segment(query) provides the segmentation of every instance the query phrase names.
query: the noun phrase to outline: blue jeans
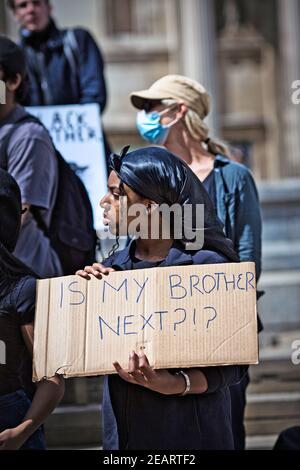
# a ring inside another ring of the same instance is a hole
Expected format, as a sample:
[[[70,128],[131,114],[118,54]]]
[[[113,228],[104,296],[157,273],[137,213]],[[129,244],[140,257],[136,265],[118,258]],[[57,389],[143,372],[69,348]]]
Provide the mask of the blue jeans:
[[[0,432],[17,426],[21,423],[27,412],[31,404],[31,403],[24,391],[21,389],[17,391],[6,395],[0,396]],[[34,432],[21,448],[23,450],[46,450],[45,437],[42,428],[40,428]]]

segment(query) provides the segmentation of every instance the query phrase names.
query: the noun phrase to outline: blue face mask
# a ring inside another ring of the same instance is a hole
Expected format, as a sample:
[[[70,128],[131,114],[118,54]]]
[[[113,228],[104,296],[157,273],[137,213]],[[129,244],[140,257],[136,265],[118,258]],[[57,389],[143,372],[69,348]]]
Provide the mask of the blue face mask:
[[[137,128],[142,138],[150,143],[158,145],[164,145],[170,130],[170,128],[176,121],[166,126],[161,124],[160,121],[161,114],[155,111],[147,113],[143,110],[137,113],[137,120],[136,122]]]

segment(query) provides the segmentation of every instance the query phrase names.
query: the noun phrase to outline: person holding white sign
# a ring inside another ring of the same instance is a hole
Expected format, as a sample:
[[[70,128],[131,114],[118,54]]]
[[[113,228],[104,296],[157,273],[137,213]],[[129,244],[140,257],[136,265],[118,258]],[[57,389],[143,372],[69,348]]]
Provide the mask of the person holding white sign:
[[[194,264],[208,264],[238,262],[238,258],[232,247],[232,242],[225,238],[220,221],[216,218],[212,204],[203,186],[187,164],[165,149],[150,146],[128,153],[128,147],[119,155],[111,155],[111,171],[108,183],[108,193],[101,201],[101,206],[104,210],[104,223],[118,238],[125,226],[129,235],[134,235],[133,228],[138,219],[139,227],[131,244],[122,250],[113,252],[102,264],[95,263],[76,273],[87,279],[92,275],[98,278],[108,275],[115,270],[126,270]],[[227,449],[234,449],[231,418],[231,407],[229,386],[239,382],[248,368],[240,365],[216,367],[196,368],[181,370],[154,370],[143,351],[129,351],[128,371],[124,370],[116,360],[114,366],[117,374],[105,377],[103,405],[104,449],[148,450]],[[185,219],[183,210],[182,216],[173,218],[169,226],[169,237],[164,227],[164,215],[159,212],[163,205],[170,207],[178,206],[182,209],[191,206],[195,209],[190,218]],[[198,205],[204,205],[204,217],[200,222],[197,218]],[[179,236],[177,221],[185,229],[189,229]],[[200,245],[196,243],[199,232],[203,235]],[[159,225],[159,236],[152,236]],[[127,211],[124,215],[124,202],[127,206]],[[142,225],[147,227],[143,233]]]
[[[258,192],[252,175],[247,167],[232,160],[226,146],[211,136],[206,121],[211,109],[211,98],[203,85],[186,76],[170,74],[160,78],[151,85],[149,89],[133,92],[130,96],[132,105],[139,110],[137,114],[137,128],[141,136],[147,141],[153,144],[162,145],[185,161],[203,184],[215,206],[215,210],[219,218],[224,224],[224,229],[227,237],[233,241],[233,245],[241,261],[254,261],[256,266],[256,278],[258,282],[261,272],[261,248],[262,224]],[[231,388],[232,414],[236,450],[245,450],[245,440],[244,415],[246,403],[246,389],[250,380],[247,374],[241,383]],[[262,327],[259,319],[259,327],[261,331]]]

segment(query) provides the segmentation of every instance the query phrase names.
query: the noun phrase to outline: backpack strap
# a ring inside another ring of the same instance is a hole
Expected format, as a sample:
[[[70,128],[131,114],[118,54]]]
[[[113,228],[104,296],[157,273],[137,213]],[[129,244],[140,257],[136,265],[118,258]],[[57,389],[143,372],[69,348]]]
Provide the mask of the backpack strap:
[[[63,44],[64,54],[69,64],[71,70],[70,79],[72,83],[72,89],[77,91],[77,94],[79,94],[79,84],[80,78],[79,74],[80,60],[80,55],[78,43],[73,29],[67,29],[64,35],[63,40]]]
[[[230,193],[226,179],[223,172],[223,168],[219,166],[218,170],[221,177],[225,194],[225,202],[224,200],[225,206],[225,210],[226,214],[225,217],[225,221],[224,225],[225,225],[226,234],[228,235],[230,231],[230,227],[229,208],[229,197]]]
[[[45,105],[49,105],[53,104],[53,96],[49,80],[48,73],[46,65],[45,53],[41,51],[35,51],[32,47],[28,46],[25,49],[26,59],[30,70],[34,75],[37,82],[42,102],[38,104]]]

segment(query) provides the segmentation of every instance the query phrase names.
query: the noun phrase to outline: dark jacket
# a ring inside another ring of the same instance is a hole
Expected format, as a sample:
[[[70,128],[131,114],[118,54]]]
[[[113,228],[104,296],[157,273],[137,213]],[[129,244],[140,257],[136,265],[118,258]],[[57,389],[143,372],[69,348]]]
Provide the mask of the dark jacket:
[[[223,366],[221,367],[207,367],[202,369],[208,381],[208,391],[203,394],[188,395],[184,397],[162,395],[139,386],[129,384],[116,375],[105,377],[103,403],[104,445],[104,449],[173,449],[233,449],[233,441],[231,425],[231,410],[229,386],[239,382],[248,368],[244,366]],[[211,251],[203,250],[197,252],[185,251],[182,245],[175,242],[167,257],[159,266],[173,266],[197,264],[211,264],[228,262],[224,256]],[[131,257],[130,245],[103,262],[107,266],[111,266],[118,270],[131,270],[133,263]]]
[[[262,225],[260,206],[257,189],[253,178],[248,168],[241,164],[234,162],[223,156],[217,155],[215,161],[214,172],[215,176],[217,215],[224,224],[226,236],[233,241],[234,248],[241,261],[254,261],[256,265],[256,275],[258,281],[261,271],[261,247]]]
[[[5,360],[3,364],[0,359],[0,396],[12,393],[22,388],[22,377],[20,377],[20,368],[25,357],[27,357],[27,351],[21,331],[21,327],[34,321],[36,291],[36,279],[30,276],[24,276],[19,279],[13,280],[8,279],[0,272],[0,340],[5,346]]]
[[[69,51],[70,58],[65,52],[64,39],[68,30],[61,30],[57,28],[52,19],[46,31],[30,36],[26,30],[21,30],[21,45],[25,51],[27,60],[30,86],[29,96],[24,104],[29,105],[53,105],[99,103],[102,113],[106,103],[106,89],[103,71],[104,66],[101,53],[93,38],[87,30],[77,28],[73,30],[75,39],[75,53]],[[75,75],[73,72],[73,68],[77,69]],[[74,67],[71,62],[75,62]]]

